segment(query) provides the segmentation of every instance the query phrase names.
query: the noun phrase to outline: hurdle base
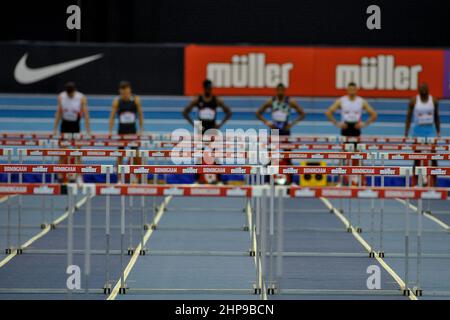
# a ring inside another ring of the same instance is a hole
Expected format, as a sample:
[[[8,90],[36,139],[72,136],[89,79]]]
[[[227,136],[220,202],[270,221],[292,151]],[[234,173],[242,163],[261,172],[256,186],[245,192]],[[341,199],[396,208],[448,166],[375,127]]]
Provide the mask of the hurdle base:
[[[16,251],[17,256],[18,255],[22,255],[23,253],[23,249],[22,248],[18,248]]]
[[[134,254],[134,249],[132,248],[128,248],[127,251],[127,255],[131,256],[132,255]]]
[[[385,253],[383,251],[379,251],[381,252],[378,252],[378,257],[383,258],[385,257]]]
[[[141,256],[145,256],[146,254],[146,249],[142,249],[139,251],[139,255]]]
[[[119,290],[119,294],[123,295],[126,294],[129,288],[125,287],[120,287]]]
[[[44,230],[47,226],[47,224],[41,224],[40,227],[41,230]]]
[[[409,297],[411,294],[411,290],[407,289],[403,289],[403,296],[405,296]]]
[[[369,258],[375,258],[375,253],[376,252],[373,251],[369,252]]]
[[[277,291],[276,285],[273,283],[268,287],[267,292],[267,294],[270,295],[275,295]]]
[[[249,252],[249,256],[251,257],[255,257],[256,255],[255,251],[254,250],[250,250]]]
[[[103,289],[103,293],[106,295],[107,295],[111,294],[112,290],[111,284],[108,283],[104,285]]]
[[[254,290],[254,294],[257,295],[261,294],[262,293],[262,289],[258,287],[258,286],[254,284],[253,286]]]
[[[362,228],[361,227],[357,227],[356,230],[357,233],[362,233]]]
[[[249,227],[250,226],[244,225],[243,227],[243,231],[249,231],[250,230]]]
[[[51,225],[50,223],[50,228],[51,230],[55,230],[56,229],[56,225],[52,223]]]
[[[8,254],[12,254],[13,249],[9,248],[5,249],[5,254],[10,255]]]
[[[417,287],[416,287],[414,288],[413,289],[414,295],[419,296],[423,296],[423,290]]]

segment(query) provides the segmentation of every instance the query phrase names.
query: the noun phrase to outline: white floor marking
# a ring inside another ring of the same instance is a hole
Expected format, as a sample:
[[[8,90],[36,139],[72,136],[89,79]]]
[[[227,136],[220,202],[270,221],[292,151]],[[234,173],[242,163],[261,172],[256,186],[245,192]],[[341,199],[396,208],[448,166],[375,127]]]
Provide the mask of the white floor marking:
[[[134,252],[130,260],[123,273],[124,279],[125,284],[129,275],[136,263],[140,255],[141,248],[141,243],[139,243]],[[160,206],[156,215],[155,216],[154,221],[152,221],[152,225],[157,226],[162,217],[165,212],[165,209],[173,197],[168,195]],[[122,277],[120,277],[117,282],[107,300],[115,300],[120,290],[121,286],[121,281]],[[144,248],[153,232],[155,231],[151,228],[149,228],[144,236],[144,242],[143,240]]]
[[[429,213],[425,213],[422,215],[427,218],[434,222],[446,230],[450,232],[450,226],[444,222],[433,215]],[[409,206],[413,211],[417,212],[418,208],[410,203]],[[406,201],[405,201],[402,199],[397,199],[397,201],[398,201],[404,205],[406,205]]]
[[[49,224],[37,234],[25,242],[21,247],[24,251],[27,248],[36,241],[44,236],[51,231],[51,224],[56,225],[60,224],[63,220],[67,218],[69,210],[65,212],[65,213],[56,219],[50,224]],[[17,255],[17,252],[13,250],[14,251],[2,260],[0,262],[0,268],[4,266],[5,265]],[[84,205],[87,199],[87,197],[83,197],[75,206],[79,208]]]
[[[344,224],[347,228],[351,227],[352,234],[361,245],[369,252],[371,251],[371,247],[369,243],[366,242],[356,230],[356,229],[352,227],[346,217],[342,215],[340,211],[333,206],[330,201],[325,198],[320,198],[327,208],[331,210]],[[375,255],[375,258],[378,262],[392,277],[395,280],[403,291],[406,287],[404,282],[401,278],[382,258]],[[411,300],[418,300],[411,289],[409,288],[411,294],[408,298]]]

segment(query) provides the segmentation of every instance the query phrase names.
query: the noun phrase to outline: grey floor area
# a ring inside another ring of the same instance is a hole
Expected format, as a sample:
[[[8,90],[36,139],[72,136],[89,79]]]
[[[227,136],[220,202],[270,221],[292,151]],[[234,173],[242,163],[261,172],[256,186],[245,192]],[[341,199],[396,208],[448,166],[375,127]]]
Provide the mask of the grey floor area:
[[[17,255],[0,269],[0,299],[63,299],[67,299],[66,288],[66,282],[68,277],[66,273],[67,263],[67,218],[52,230],[29,246],[22,255]],[[72,299],[105,299],[106,297],[101,291],[106,282],[106,239],[105,235],[106,197],[94,197],[92,201],[91,264],[91,271],[88,279],[82,277],[82,288],[88,288],[95,291],[88,295],[80,294],[73,294]],[[128,255],[124,255],[122,265],[119,253],[120,247],[120,198],[111,196],[111,231],[109,264],[109,281],[113,286],[120,277],[122,271],[129,259]],[[40,225],[43,220],[40,197],[23,197],[21,218],[23,223],[22,237],[24,241],[40,232]],[[85,229],[86,205],[82,205],[73,215],[74,227],[74,251],[73,264],[79,266],[83,274],[85,263]],[[124,248],[135,247],[140,241],[143,234],[141,209],[136,200],[130,210],[131,206],[127,200],[127,224]],[[54,198],[54,219],[66,213],[67,200],[65,196]],[[148,201],[145,212],[147,221],[151,220],[153,213],[153,203]],[[5,235],[6,231],[2,205],[2,248],[6,245]],[[13,244],[17,242],[17,225],[13,225],[11,229],[11,237]],[[18,215],[17,207],[13,207],[12,220],[17,221]],[[51,201],[47,198],[45,206],[49,206]],[[50,222],[50,214],[45,221]],[[79,197],[77,202],[83,198]]]
[[[255,259],[248,254],[252,245],[250,233],[243,228],[247,223],[244,199],[206,198],[173,198],[146,244],[147,254],[138,258],[127,279],[129,291],[126,295],[117,295],[118,299],[261,299],[259,295],[252,294],[256,278]],[[280,294],[266,296],[271,299],[404,299],[397,283],[374,258],[369,258],[367,252],[351,233],[346,232],[344,224],[318,199],[284,199],[284,256],[282,261],[283,273],[279,282]],[[0,299],[66,299],[65,287],[67,258],[65,252],[67,245],[66,220],[33,244],[23,255],[17,256],[0,269]],[[377,250],[383,250],[386,255],[384,260],[403,279],[405,275],[404,241],[406,213],[410,220],[410,242],[409,279],[412,286],[417,280],[417,214],[412,211],[406,212],[404,204],[395,200],[385,201],[383,217],[380,213],[380,201],[375,202],[373,211],[371,200],[348,201],[330,200],[334,206],[343,210],[344,215],[353,225],[362,227],[361,236]],[[429,219],[423,218],[423,233],[422,238],[423,258],[420,265],[420,283],[424,291],[424,299],[447,299],[450,291],[450,244],[448,231]],[[92,201],[92,249],[99,251],[91,257],[92,268],[89,284],[90,288],[100,289],[105,282],[105,197],[94,197]],[[110,280],[114,284],[129,261],[128,255],[121,266],[119,252],[120,246],[120,198],[111,197],[111,249],[116,252],[110,255]],[[39,232],[42,221],[50,219],[49,210],[42,216],[42,197],[23,197],[22,224],[22,239],[26,240]],[[136,247],[143,233],[141,226],[142,219],[151,220],[154,214],[153,201],[146,200],[143,218],[139,200],[134,198],[132,215],[128,199],[125,246]],[[74,215],[75,264],[84,265],[84,235],[85,211],[83,206]],[[381,290],[367,290],[368,267],[376,265],[381,269]],[[0,206],[0,246],[6,247],[6,219],[7,205],[4,201]],[[54,197],[54,219],[65,212],[66,197]],[[432,202],[430,206],[442,220],[447,219],[443,202]],[[17,197],[10,201],[12,226],[17,222]],[[101,292],[87,295],[75,294],[74,299],[106,299]],[[46,293],[26,293],[29,288],[50,289]],[[17,237],[17,228],[12,227],[10,233],[13,244]],[[5,257],[3,250],[0,259]],[[60,290],[52,293],[51,289]]]
[[[383,205],[380,201],[376,201],[372,207],[372,200],[343,200],[333,200],[334,205],[343,209],[346,217],[351,219],[353,224],[361,226],[362,230],[361,236],[367,241],[372,244],[376,250],[381,250],[385,252],[385,260],[397,273],[404,281],[407,277],[410,288],[417,286],[424,290],[422,299],[434,299],[441,298],[450,299],[450,232],[441,225],[423,215],[421,217],[422,231],[419,239],[418,235],[419,217],[417,212],[398,200],[386,200]],[[444,222],[449,220],[449,215],[445,212],[448,202],[444,201],[424,200],[422,205],[424,209],[430,209],[434,216]],[[406,242],[409,243],[409,255],[408,264],[406,264]],[[412,201],[413,205],[417,206],[417,201]],[[384,208],[382,216],[379,209]],[[404,239],[406,234],[408,234],[408,240]],[[409,224],[409,233],[406,232]]]

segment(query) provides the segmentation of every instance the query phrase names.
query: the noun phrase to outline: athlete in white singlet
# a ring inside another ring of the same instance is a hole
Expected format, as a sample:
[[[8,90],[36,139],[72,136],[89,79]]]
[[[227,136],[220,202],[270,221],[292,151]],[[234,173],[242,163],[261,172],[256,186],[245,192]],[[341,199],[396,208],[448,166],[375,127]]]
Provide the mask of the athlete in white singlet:
[[[405,136],[408,136],[412,119],[413,125],[413,137],[432,137],[440,135],[440,123],[438,103],[429,93],[429,89],[427,83],[420,84],[418,96],[413,97],[410,101],[405,126]]]
[[[370,106],[366,100],[357,95],[357,87],[355,83],[350,83],[347,88],[347,95],[344,96],[336,100],[334,104],[327,110],[326,115],[329,120],[341,130],[341,135],[349,137],[357,137],[361,135],[361,129],[368,126],[368,125],[376,120],[377,114],[374,109]],[[367,121],[363,122],[362,117],[364,111],[365,111],[370,115]],[[339,122],[337,121],[333,114],[339,110],[341,118]]]
[[[359,137],[361,134],[361,129],[368,126],[368,125],[376,120],[377,114],[374,109],[370,106],[366,100],[357,95],[358,90],[356,84],[352,82],[347,85],[347,95],[344,96],[336,100],[332,106],[327,110],[326,115],[329,120],[341,130],[341,135],[345,137]],[[359,184],[359,177],[353,176],[350,182],[347,177],[343,177],[343,183]],[[365,110],[369,115],[368,121],[363,122],[362,116]],[[349,165],[356,166],[360,165],[359,160],[351,160]],[[340,110],[340,121],[338,122],[334,116],[336,111]],[[365,185],[367,181],[364,179],[360,182]],[[354,145],[356,150],[357,143],[355,143]]]
[[[409,103],[405,126],[405,137],[408,137],[411,124],[413,121],[413,137],[424,138],[431,138],[436,136],[440,137],[440,121],[438,103],[429,93],[429,88],[426,83],[422,83],[419,87],[418,95],[412,98]],[[423,161],[415,161],[413,166],[437,166],[438,164],[436,160],[432,160],[430,164]],[[436,177],[432,176],[428,181],[422,181],[429,186],[436,186]],[[414,175],[411,183],[413,186],[418,184],[418,177]]]
[[[53,131],[55,135],[59,124],[61,121],[60,132],[63,133],[80,133],[80,126],[81,118],[84,117],[86,130],[89,135],[90,129],[89,115],[87,105],[87,99],[82,93],[77,91],[74,82],[70,82],[65,85],[65,90],[58,95],[58,102],[57,111],[55,115],[54,127]]]
[[[84,117],[86,130],[89,135],[90,133],[90,123],[86,97],[81,93],[76,90],[76,85],[72,82],[68,82],[65,86],[65,90],[58,95],[58,103],[57,110],[55,117],[53,133],[56,134],[60,122],[61,122],[60,129],[60,133],[80,133],[80,123],[82,118]],[[81,182],[83,177],[71,174],[62,174],[57,177],[64,183],[76,181]],[[79,157],[60,157],[59,162],[62,164],[78,164],[80,161]]]

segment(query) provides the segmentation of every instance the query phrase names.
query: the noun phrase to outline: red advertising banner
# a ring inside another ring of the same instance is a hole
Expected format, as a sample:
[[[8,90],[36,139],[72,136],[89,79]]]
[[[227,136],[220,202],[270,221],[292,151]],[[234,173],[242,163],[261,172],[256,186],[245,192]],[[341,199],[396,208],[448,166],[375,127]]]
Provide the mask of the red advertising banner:
[[[190,45],[185,48],[185,94],[191,95],[200,93],[202,81],[206,78],[212,80],[218,94],[231,95],[271,95],[278,84],[282,82],[288,87],[289,95],[304,92],[312,92],[313,88],[311,77],[314,71],[314,48],[266,47],[200,46]]]
[[[335,49],[317,48],[315,52],[316,63],[314,73],[315,95],[336,96],[342,94],[348,83],[352,81],[358,84],[361,96],[386,97],[410,97],[416,94],[420,82],[427,82],[430,87],[431,94],[438,97],[442,96],[444,54],[442,50],[383,49],[359,49],[351,48]]]
[[[345,88],[349,82],[355,82],[360,86],[360,95],[370,97],[410,97],[416,94],[418,86],[421,82],[428,82],[432,95],[442,97],[442,91],[444,60],[444,50],[397,49],[337,48],[221,46],[204,46],[190,45],[185,48],[185,81],[184,86],[186,95],[200,94],[202,81],[207,78],[213,81],[216,93],[223,95],[273,95],[275,86],[281,82],[287,86],[289,95],[317,96],[342,96],[345,92]]]

